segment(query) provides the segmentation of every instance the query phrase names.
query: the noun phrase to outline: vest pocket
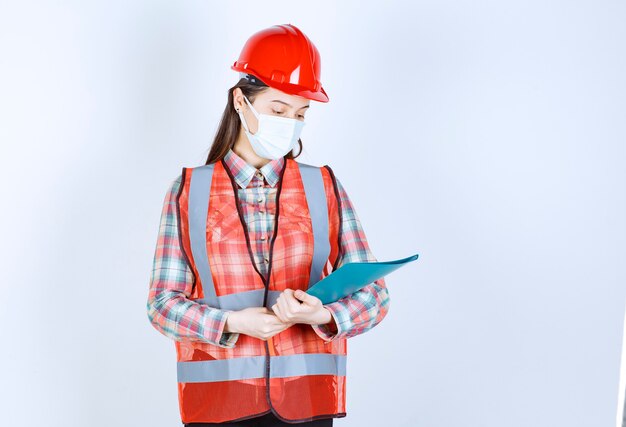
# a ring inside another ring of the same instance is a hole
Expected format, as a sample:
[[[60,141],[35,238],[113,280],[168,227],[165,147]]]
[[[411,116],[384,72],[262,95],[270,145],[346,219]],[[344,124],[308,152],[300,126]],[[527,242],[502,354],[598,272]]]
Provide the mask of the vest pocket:
[[[302,231],[306,233],[312,233],[312,227],[311,220],[307,211],[306,208],[294,203],[281,205],[281,209],[285,210],[279,214],[280,227],[283,227],[287,229]]]
[[[234,232],[243,231],[243,224],[242,224],[236,207],[230,203],[224,203],[217,208],[213,208],[209,215],[207,223],[207,232],[212,233],[213,241],[219,241],[227,239]]]

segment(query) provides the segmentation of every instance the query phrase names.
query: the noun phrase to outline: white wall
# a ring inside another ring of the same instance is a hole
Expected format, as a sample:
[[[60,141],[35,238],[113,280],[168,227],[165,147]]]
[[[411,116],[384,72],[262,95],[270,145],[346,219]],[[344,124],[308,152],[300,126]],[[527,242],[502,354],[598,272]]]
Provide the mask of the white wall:
[[[392,303],[388,317],[375,329],[349,341],[348,417],[334,421],[337,426],[589,427],[610,425],[615,421],[625,301],[626,129],[626,3],[615,1],[473,1],[300,2],[110,1],[0,1],[0,172],[2,176],[2,328],[0,425],[40,426],[180,426],[176,389],[174,344],[151,327],[144,309],[161,205],[167,186],[183,167],[203,164],[236,73],[230,69],[246,39],[254,32],[274,24],[295,23],[315,42],[322,56],[322,80],[331,102],[313,102],[302,137],[307,147],[301,162],[332,166],[353,199],[375,255],[382,261],[420,253],[419,261],[387,277]]]

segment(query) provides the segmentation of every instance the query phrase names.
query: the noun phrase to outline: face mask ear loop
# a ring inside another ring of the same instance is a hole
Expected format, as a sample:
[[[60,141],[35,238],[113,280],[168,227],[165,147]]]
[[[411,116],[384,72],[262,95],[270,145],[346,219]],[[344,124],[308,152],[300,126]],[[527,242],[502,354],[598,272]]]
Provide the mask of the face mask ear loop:
[[[239,108],[238,113],[241,121],[244,128],[247,133],[250,133],[250,131],[242,111]],[[257,119],[258,121],[258,116],[254,110],[254,109],[250,103],[245,95],[243,95],[245,100],[250,106],[253,113]]]
[[[249,105],[251,110],[257,119],[257,120],[259,119],[259,115],[254,108],[250,102],[244,94],[244,98],[245,100],[248,104]]]
[[[239,110],[237,112],[239,116],[241,122],[243,126],[245,131],[249,133],[249,130],[246,122],[242,112],[243,111]]]

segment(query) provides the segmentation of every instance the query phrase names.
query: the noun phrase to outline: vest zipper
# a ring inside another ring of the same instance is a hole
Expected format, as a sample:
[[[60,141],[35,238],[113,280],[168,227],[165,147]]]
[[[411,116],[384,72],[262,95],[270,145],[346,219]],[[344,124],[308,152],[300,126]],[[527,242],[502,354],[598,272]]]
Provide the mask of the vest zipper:
[[[221,162],[229,177],[234,191],[236,207],[240,221],[244,231],[247,246],[251,261],[255,271],[259,274],[263,281],[265,289],[264,294],[263,306],[266,308],[269,289],[269,283],[272,265],[274,243],[278,233],[278,223],[280,207],[279,201],[283,182],[283,178],[287,165],[287,159],[285,159],[280,175],[277,186],[278,186],[276,197],[276,213],[274,221],[274,228],[270,244],[268,269],[265,277],[260,271],[256,264],[251,246],[248,229],[246,225],[242,210],[239,205],[238,189],[235,180],[227,166],[222,158]],[[266,372],[265,376],[266,384],[266,398],[271,411],[278,417],[277,413],[273,407],[271,402],[270,391],[270,354],[268,341],[264,339],[264,344],[266,355]]]
[[[266,280],[264,280],[265,288],[263,306],[266,308],[269,289],[269,282],[271,275],[273,256],[273,248],[278,232],[278,222],[280,211],[280,204],[279,204],[283,181],[283,177],[287,164],[286,158],[278,182],[278,187],[276,197],[276,212],[272,237],[270,244],[269,255],[269,260]],[[271,411],[279,418],[278,414],[273,407],[270,394],[270,352],[267,340],[264,341],[266,353],[266,373],[265,377],[266,381],[266,398]]]

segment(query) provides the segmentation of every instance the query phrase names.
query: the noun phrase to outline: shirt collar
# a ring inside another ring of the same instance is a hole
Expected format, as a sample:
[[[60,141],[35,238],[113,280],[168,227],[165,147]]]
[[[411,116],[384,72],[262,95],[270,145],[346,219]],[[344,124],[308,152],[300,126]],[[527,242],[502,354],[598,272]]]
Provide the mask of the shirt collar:
[[[234,177],[238,185],[242,188],[247,188],[247,187],[257,171],[257,168],[251,165],[238,155],[230,147],[223,160],[226,165]],[[270,186],[275,187],[278,182],[283,166],[285,159],[281,157],[277,159],[271,160],[259,169]]]

